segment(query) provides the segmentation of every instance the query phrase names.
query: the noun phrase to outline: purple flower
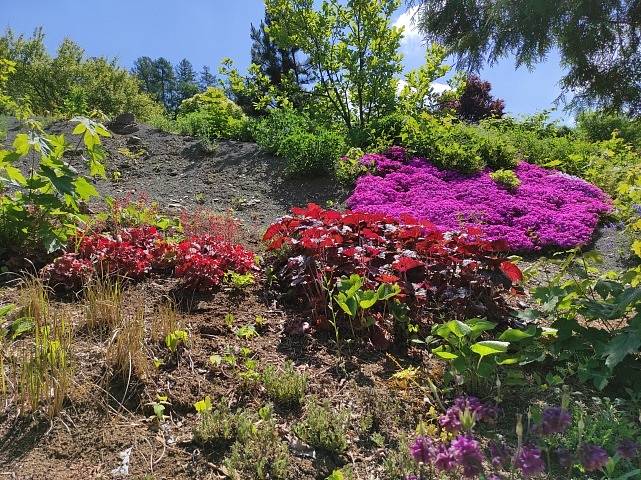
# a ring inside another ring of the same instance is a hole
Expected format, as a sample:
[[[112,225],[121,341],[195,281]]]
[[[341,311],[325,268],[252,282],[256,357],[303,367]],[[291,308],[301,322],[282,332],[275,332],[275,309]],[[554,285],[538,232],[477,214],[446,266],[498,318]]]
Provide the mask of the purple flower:
[[[621,458],[626,459],[633,459],[637,457],[641,448],[639,444],[630,438],[626,438],[621,441],[617,449],[617,452]]]
[[[574,454],[567,449],[562,447],[557,448],[555,452],[558,460],[558,462],[561,467],[566,469],[571,467],[575,463],[575,458]]]
[[[407,476],[406,475],[405,480],[420,480],[418,479],[420,478],[415,475],[412,474]]]
[[[607,451],[603,448],[599,446],[591,444],[584,444],[580,451],[579,457],[582,464],[586,471],[594,471],[603,468],[607,462],[609,458]]]
[[[482,464],[483,458],[478,442],[471,437],[464,435],[456,438],[452,443],[450,447],[450,450],[457,464],[462,468],[464,476],[470,478],[477,477],[483,470]]]
[[[503,480],[503,477],[496,473],[491,473],[487,478],[487,480]]]
[[[410,446],[410,452],[415,461],[424,463],[426,464],[431,462],[436,453],[433,441],[429,438],[424,436],[418,436],[415,440]]]
[[[545,464],[542,458],[542,452],[538,447],[525,445],[520,449],[515,460],[515,466],[520,470],[524,477],[532,477],[545,471]]]
[[[445,444],[440,444],[436,452],[436,455],[434,461],[434,465],[438,470],[445,471],[450,471],[455,468],[457,463],[452,451]]]
[[[486,421],[494,419],[497,415],[497,407],[485,405],[477,398],[472,396],[463,396],[455,399],[453,406],[448,409],[445,414],[439,418],[439,424],[446,430],[452,432],[459,432],[461,429],[460,415],[467,410],[473,414],[475,421]]]
[[[501,467],[505,467],[509,466],[512,457],[512,453],[510,448],[503,442],[491,442],[488,447],[489,449],[489,454],[492,465],[497,468]]]
[[[489,240],[504,239],[512,250],[539,250],[546,247],[570,248],[588,243],[599,221],[599,216],[611,210],[611,200],[603,191],[584,180],[561,174],[557,171],[522,162],[514,170],[522,184],[515,193],[499,187],[491,178],[488,171],[470,174],[441,170],[422,158],[405,159],[393,152],[385,155],[369,154],[360,159],[361,164],[376,167],[377,175],[364,175],[359,178],[354,191],[347,202],[350,209],[366,212],[384,213],[397,218],[404,214],[431,221],[444,231],[458,230],[466,226],[480,226]]]
[[[551,407],[545,409],[543,413],[541,423],[536,427],[536,431],[544,435],[550,435],[552,434],[563,433],[571,423],[571,413],[560,407]]]

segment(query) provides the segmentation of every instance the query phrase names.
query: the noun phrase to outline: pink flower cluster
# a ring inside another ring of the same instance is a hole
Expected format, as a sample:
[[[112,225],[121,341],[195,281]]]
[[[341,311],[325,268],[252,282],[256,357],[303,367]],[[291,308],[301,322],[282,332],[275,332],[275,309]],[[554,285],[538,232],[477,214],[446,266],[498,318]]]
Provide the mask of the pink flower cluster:
[[[439,169],[423,158],[405,159],[397,147],[384,155],[370,154],[363,157],[360,162],[376,170],[377,174],[368,174],[359,178],[354,191],[347,202],[350,209],[364,212],[385,214],[397,218],[404,214],[431,221],[444,230],[459,230],[463,227],[479,226],[489,240],[504,239],[513,251],[539,250],[547,247],[570,248],[588,243],[599,221],[599,216],[611,210],[611,199],[597,187],[581,179],[524,162],[516,166],[515,173],[522,183],[516,190],[510,190],[495,182],[487,171],[473,174],[467,174]]]

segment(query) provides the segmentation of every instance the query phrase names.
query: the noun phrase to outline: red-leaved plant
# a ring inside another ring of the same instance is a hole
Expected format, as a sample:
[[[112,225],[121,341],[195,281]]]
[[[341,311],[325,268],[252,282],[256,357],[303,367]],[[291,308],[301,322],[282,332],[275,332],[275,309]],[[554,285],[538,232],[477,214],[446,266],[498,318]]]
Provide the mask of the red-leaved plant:
[[[78,237],[74,243],[77,251],[73,253],[66,253],[44,268],[41,273],[47,283],[61,290],[77,290],[89,281],[93,275],[117,277],[124,280],[139,280],[153,273],[158,274],[171,275],[181,279],[180,287],[189,290],[209,290],[220,284],[225,273],[231,271],[243,274],[256,267],[254,261],[254,254],[240,245],[236,245],[208,235],[192,236],[177,244],[169,242],[156,227],[145,225],[136,227],[119,229],[117,233],[96,233]]]
[[[398,221],[382,215],[347,211],[325,210],[312,203],[305,208],[293,208],[291,216],[285,216],[269,227],[263,237],[270,251],[278,251],[269,260],[281,289],[302,308],[311,310],[317,324],[326,324],[330,314],[327,307],[331,299],[329,294],[339,278],[356,274],[363,276],[365,288],[375,290],[383,283],[397,283],[402,290],[395,299],[410,307],[408,311],[414,325],[426,326],[441,319],[461,319],[479,315],[497,321],[506,321],[511,311],[507,301],[507,294],[515,291],[513,284],[521,280],[521,271],[505,257],[506,244],[500,241],[486,241],[477,227],[465,231],[443,233],[431,223],[404,216]],[[397,325],[379,314],[376,322],[367,330],[376,343],[385,344],[391,340]]]

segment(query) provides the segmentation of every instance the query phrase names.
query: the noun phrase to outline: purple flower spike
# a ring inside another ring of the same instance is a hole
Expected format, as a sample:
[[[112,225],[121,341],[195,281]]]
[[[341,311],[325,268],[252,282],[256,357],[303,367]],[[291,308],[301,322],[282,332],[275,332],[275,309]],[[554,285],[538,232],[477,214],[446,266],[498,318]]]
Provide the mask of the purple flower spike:
[[[636,442],[630,438],[626,438],[621,441],[617,449],[617,452],[621,458],[630,460],[638,457],[641,449],[641,446]]]
[[[607,451],[603,448],[599,446],[591,444],[586,444],[581,448],[580,455],[580,460],[586,471],[593,471],[602,469],[608,461],[609,457]]]
[[[415,461],[424,463],[426,464],[431,462],[435,455],[436,451],[433,441],[427,437],[423,436],[418,436],[415,440],[410,447],[410,452]]]
[[[440,444],[437,450],[434,462],[434,466],[439,470],[447,472],[453,470],[456,466],[456,460],[454,457],[452,450],[447,448],[447,446]]]
[[[532,446],[523,446],[519,452],[515,461],[516,467],[520,470],[524,477],[531,477],[539,474],[545,472],[545,463],[543,460],[541,451],[538,447]]]
[[[571,413],[560,407],[551,407],[544,410],[541,422],[537,429],[541,434],[546,435],[558,434],[562,433],[567,429],[571,422]]]
[[[489,453],[492,465],[497,468],[502,467],[506,467],[511,463],[512,453],[509,447],[503,442],[498,443],[496,442],[491,442],[489,445]]]
[[[470,436],[459,436],[451,444],[450,449],[458,465],[462,468],[464,476],[468,478],[476,478],[483,470],[482,464],[483,458],[478,442]]]

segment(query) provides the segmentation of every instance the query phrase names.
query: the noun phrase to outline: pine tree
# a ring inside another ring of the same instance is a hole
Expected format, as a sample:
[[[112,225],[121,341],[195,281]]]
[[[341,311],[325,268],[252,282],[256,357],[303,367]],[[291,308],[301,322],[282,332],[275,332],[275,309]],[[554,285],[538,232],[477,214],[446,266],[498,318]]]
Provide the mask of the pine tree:
[[[199,80],[198,84],[201,91],[205,91],[207,88],[215,85],[217,81],[216,76],[212,74],[208,66],[204,65],[199,75]]]
[[[175,102],[178,107],[183,100],[191,97],[200,91],[197,82],[196,74],[190,61],[185,58],[178,63],[175,70],[176,80],[176,95]]]

